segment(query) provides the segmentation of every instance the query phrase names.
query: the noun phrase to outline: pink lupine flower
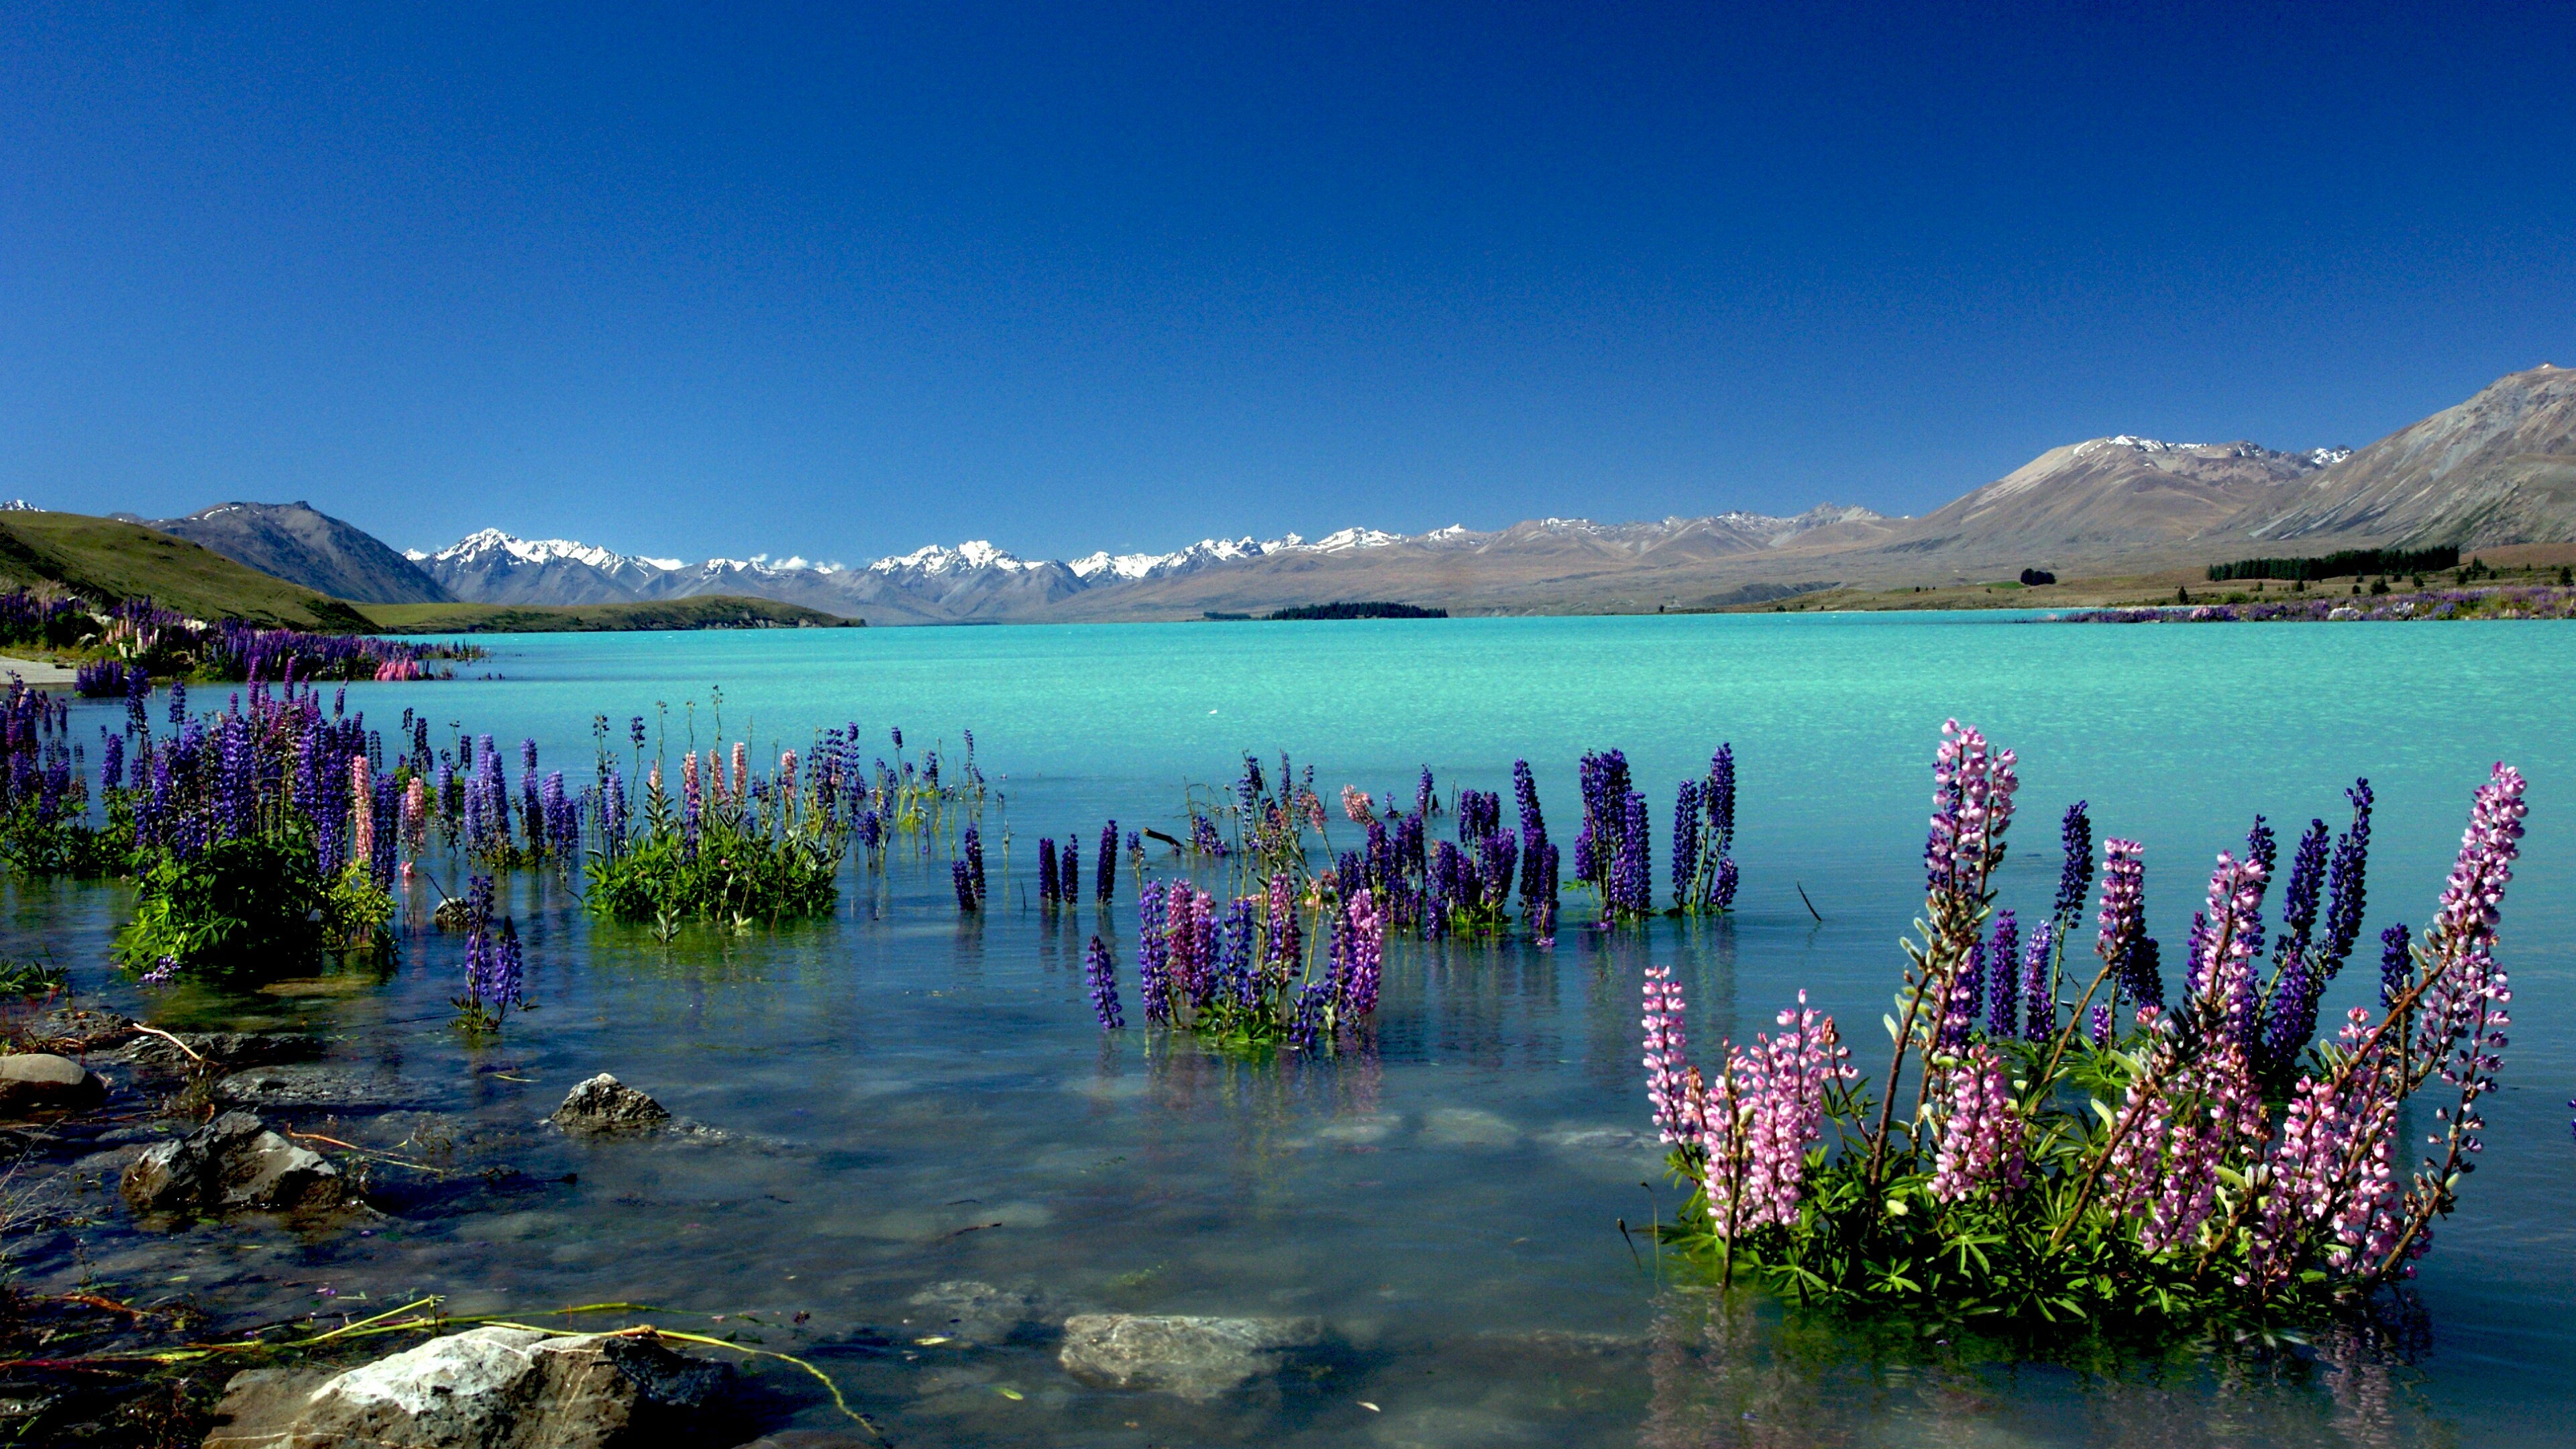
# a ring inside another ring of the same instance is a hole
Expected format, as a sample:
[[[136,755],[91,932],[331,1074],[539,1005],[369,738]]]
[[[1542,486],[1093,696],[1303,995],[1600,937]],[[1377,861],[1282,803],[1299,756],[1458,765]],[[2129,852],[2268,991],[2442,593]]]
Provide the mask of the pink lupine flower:
[[[1931,819],[1925,861],[1930,892],[1958,896],[1981,894],[1990,871],[2000,862],[2017,786],[2016,755],[2012,750],[1993,751],[1982,733],[1953,719],[1944,723],[1935,769],[1935,812]]]
[[[1773,1038],[1758,1035],[1751,1048],[1728,1048],[1725,1070],[1704,1086],[1703,1125],[1706,1176],[1703,1188],[1713,1223],[1721,1238],[1796,1222],[1802,1198],[1807,1146],[1821,1138],[1825,1094],[1831,1084],[1855,1076],[1830,1018],[1808,1008],[1802,991],[1798,1009],[1780,1013],[1779,1025],[1796,1028]]]
[[[1698,1118],[1698,1106],[1683,1089],[1689,1069],[1684,1016],[1685,1004],[1680,986],[1672,980],[1669,966],[1651,966],[1645,969],[1643,1028],[1645,1032],[1643,1063],[1648,1071],[1648,1096],[1661,1141],[1668,1143],[1697,1143],[1705,1126]]]
[[[1376,817],[1371,807],[1370,797],[1356,786],[1346,784],[1341,790],[1341,800],[1346,816],[1352,823],[1364,826],[1374,822]]]
[[[1940,1107],[1941,1125],[1930,1192],[1940,1201],[1957,1202],[1972,1199],[2000,1200],[2020,1191],[2027,1182],[2024,1124],[2013,1098],[2008,1075],[1992,1047],[1982,1042],[1971,1046],[1959,1063],[1945,1073]]]
[[[371,772],[368,758],[363,753],[351,756],[349,771],[352,807],[353,853],[355,859],[362,864],[372,859],[375,834]]]

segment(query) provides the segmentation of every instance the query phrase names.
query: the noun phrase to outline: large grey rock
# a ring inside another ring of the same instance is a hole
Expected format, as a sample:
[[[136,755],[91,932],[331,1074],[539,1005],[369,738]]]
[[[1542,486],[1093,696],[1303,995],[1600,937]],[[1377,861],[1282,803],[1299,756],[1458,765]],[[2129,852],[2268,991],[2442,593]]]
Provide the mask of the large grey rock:
[[[18,1053],[0,1057],[0,1114],[17,1115],[32,1111],[72,1109],[92,1105],[104,1098],[106,1087],[104,1080],[69,1058],[43,1053]]]
[[[299,1211],[339,1207],[354,1200],[348,1184],[331,1164],[316,1153],[292,1143],[249,1113],[231,1112],[177,1140],[149,1148],[121,1175],[120,1190],[138,1213],[210,1214],[241,1210]]]
[[[1066,1321],[1060,1358],[1063,1368],[1080,1378],[1113,1387],[1164,1392],[1196,1403],[1216,1399],[1253,1377],[1277,1372],[1281,1350],[1310,1345],[1321,1339],[1321,1322],[1311,1318],[1285,1319],[1097,1314],[1073,1316]]]
[[[567,1131],[584,1132],[631,1130],[658,1127],[670,1121],[671,1114],[647,1094],[621,1084],[613,1075],[602,1073],[576,1085],[550,1119]]]
[[[375,1449],[616,1449],[620,1446],[671,1444],[719,1396],[731,1379],[727,1367],[684,1357],[645,1333],[552,1337],[528,1330],[486,1327],[440,1338],[334,1376],[257,1371],[235,1376],[216,1412],[218,1423],[204,1442],[207,1449],[320,1449],[324,1446],[360,1445]]]

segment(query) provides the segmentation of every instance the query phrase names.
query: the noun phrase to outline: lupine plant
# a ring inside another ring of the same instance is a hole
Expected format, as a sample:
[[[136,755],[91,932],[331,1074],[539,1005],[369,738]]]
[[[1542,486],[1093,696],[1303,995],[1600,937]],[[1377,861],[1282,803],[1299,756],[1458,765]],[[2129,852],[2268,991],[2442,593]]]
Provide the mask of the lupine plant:
[[[1749,1046],[1726,1045],[1705,1071],[1688,1059],[1682,993],[1665,966],[1647,969],[1644,1022],[1648,1104],[1691,1203],[1673,1237],[1791,1297],[1837,1304],[1911,1306],[1953,1315],[2010,1314],[2022,1322],[2297,1316],[2332,1311],[2412,1274],[2482,1145],[2481,1100],[2496,1088],[2511,993],[2495,952],[2499,909],[2524,829],[2523,777],[2500,763],[2474,794],[2468,828],[2429,930],[2385,932],[2379,1011],[2356,1008],[2312,1041],[2318,998],[2359,937],[2371,798],[2366,781],[2351,790],[2354,824],[2329,848],[2324,824],[2312,823],[2293,852],[2282,922],[2266,971],[2261,907],[2274,862],[2271,832],[2259,821],[2243,853],[2220,852],[2193,927],[2179,996],[2168,1002],[2143,920],[2143,851],[2133,840],[2106,841],[2089,986],[2058,970],[2090,867],[2090,825],[2080,805],[2065,818],[2067,865],[2052,914],[2028,932],[1994,905],[2018,781],[2015,756],[1953,720],[1937,752],[1925,903],[1890,1027],[1894,1055],[1884,1077],[1862,1083],[1832,1020],[1801,1001]],[[2404,1172],[2407,1108],[2420,1091],[2441,1099],[2420,1167]]]
[[[0,593],[0,643],[38,645],[84,657],[76,669],[76,692],[88,698],[124,695],[131,674],[221,682],[258,680],[346,681],[399,681],[444,677],[449,663],[481,659],[485,652],[471,645],[398,641],[352,635],[315,634],[225,620],[210,622],[188,618],[141,597],[100,605],[75,596],[41,597],[21,588]]]
[[[1730,910],[1738,887],[1738,868],[1732,856],[1736,802],[1736,776],[1731,744],[1721,744],[1712,758],[1708,775],[1704,779],[1682,781],[1677,789],[1671,865],[1675,911],[1681,914],[1723,913]]]
[[[1283,1048],[1307,1052],[1331,1049],[1357,1031],[1376,1007],[1382,975],[1386,920],[1366,888],[1327,903],[1287,871],[1270,876],[1261,891],[1227,900],[1221,911],[1215,898],[1186,880],[1146,882],[1141,890],[1137,974],[1145,1025],[1239,1046]],[[1086,976],[1094,1008],[1104,1030],[1124,1025],[1112,956],[1096,935],[1086,953]],[[1320,932],[1303,919],[1310,912],[1321,920]]]

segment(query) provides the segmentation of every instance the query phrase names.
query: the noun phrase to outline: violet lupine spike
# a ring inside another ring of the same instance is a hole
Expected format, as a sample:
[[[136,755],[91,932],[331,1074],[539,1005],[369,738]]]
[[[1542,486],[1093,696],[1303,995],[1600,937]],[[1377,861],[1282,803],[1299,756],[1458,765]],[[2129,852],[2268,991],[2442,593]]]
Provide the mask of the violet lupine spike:
[[[1345,967],[1338,1010],[1341,1020],[1353,1022],[1374,1012],[1379,996],[1383,958],[1384,923],[1370,892],[1362,890],[1343,903],[1339,927]]]
[[[2092,847],[2093,835],[2087,801],[2079,800],[2067,809],[2061,821],[2062,864],[2057,894],[2052,909],[2052,918],[2061,934],[2067,932],[2080,918],[2093,873]]]
[[[1261,998],[1261,978],[1256,959],[1258,927],[1253,897],[1235,897],[1229,904],[1218,942],[1218,994],[1237,1008],[1248,1012],[1257,1008]]]
[[[2358,941],[2366,908],[2366,875],[2374,795],[2367,779],[2361,777],[2346,794],[2354,809],[2351,823],[2344,835],[2338,839],[2329,864],[2323,942],[2318,952],[2321,980],[2330,981],[2337,975]]]
[[[1169,956],[1168,915],[1163,882],[1148,882],[1140,892],[1138,963],[1140,997],[1148,1024],[1168,1022],[1172,1014],[1172,986],[1166,969]]]
[[[1977,1198],[2001,1200],[2021,1191],[2027,1180],[2024,1126],[2014,1099],[2010,1076],[1991,1045],[1978,1043],[1968,1047],[1961,1062],[1944,1073],[1939,1108],[1940,1125],[1930,1191],[1937,1200],[1953,1203]]]
[[[2052,993],[2051,971],[2056,925],[2054,921],[2043,921],[2035,926],[2024,948],[2020,968],[2020,990],[2024,1014],[2023,1034],[2026,1041],[2041,1042],[2049,1040],[2057,1030],[2056,1005]]]
[[[979,903],[974,891],[970,871],[964,859],[952,860],[952,883],[961,915],[975,913],[979,908]]]
[[[1663,1144],[1696,1143],[1704,1132],[1699,1103],[1687,1089],[1689,1068],[1684,997],[1668,966],[1652,965],[1644,970],[1644,1065],[1648,1074],[1647,1091],[1652,1118]]]
[[[1052,908],[1056,903],[1060,888],[1058,863],[1053,837],[1041,837],[1038,848],[1039,864],[1038,892],[1042,908]]]
[[[2019,930],[2015,914],[2007,910],[1998,913],[1986,957],[1991,969],[1991,1004],[1988,1015],[1987,1030],[1989,1036],[1999,1040],[2013,1039],[2020,1035],[2021,970]]]
[[[1115,892],[1118,858],[1118,823],[1112,818],[1104,827],[1099,839],[1094,887],[1097,904],[1104,909],[1112,904]]]
[[[2404,988],[2412,974],[2412,932],[2405,923],[2400,922],[2382,931],[2381,942],[2383,947],[2380,965],[2380,1005],[2386,1008]]]
[[[1096,934],[1090,937],[1085,956],[1086,981],[1097,1018],[1104,1030],[1118,1030],[1124,1027],[1123,1013],[1115,977],[1115,963],[1101,937]]]
[[[1982,1010],[1988,963],[1988,945],[1982,938],[1970,943],[1951,985],[1940,1041],[1944,1051],[1957,1052],[1966,1048]]]
[[[2282,931],[2275,948],[2276,958],[2285,961],[2294,953],[2305,953],[2313,938],[2329,852],[2329,829],[2321,819],[2312,821],[2295,848],[2282,902]]]
[[[1068,907],[1077,904],[1080,891],[1080,854],[1078,840],[1069,836],[1058,849],[1059,885],[1061,899]]]
[[[1675,908],[1688,912],[1698,909],[1702,903],[1698,897],[1702,815],[1699,782],[1685,778],[1677,785],[1673,829],[1673,845],[1670,869]]]

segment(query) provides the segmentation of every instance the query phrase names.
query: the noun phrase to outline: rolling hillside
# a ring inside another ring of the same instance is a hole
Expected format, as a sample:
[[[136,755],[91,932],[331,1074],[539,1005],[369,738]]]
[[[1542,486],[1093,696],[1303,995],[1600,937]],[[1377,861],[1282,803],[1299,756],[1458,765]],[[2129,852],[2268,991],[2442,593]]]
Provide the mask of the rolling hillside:
[[[208,619],[230,617],[256,623],[323,631],[361,631],[374,627],[364,615],[347,603],[273,577],[200,546],[138,524],[77,514],[37,511],[0,513],[0,581],[31,588],[51,584],[100,602],[145,596],[189,616]]]

